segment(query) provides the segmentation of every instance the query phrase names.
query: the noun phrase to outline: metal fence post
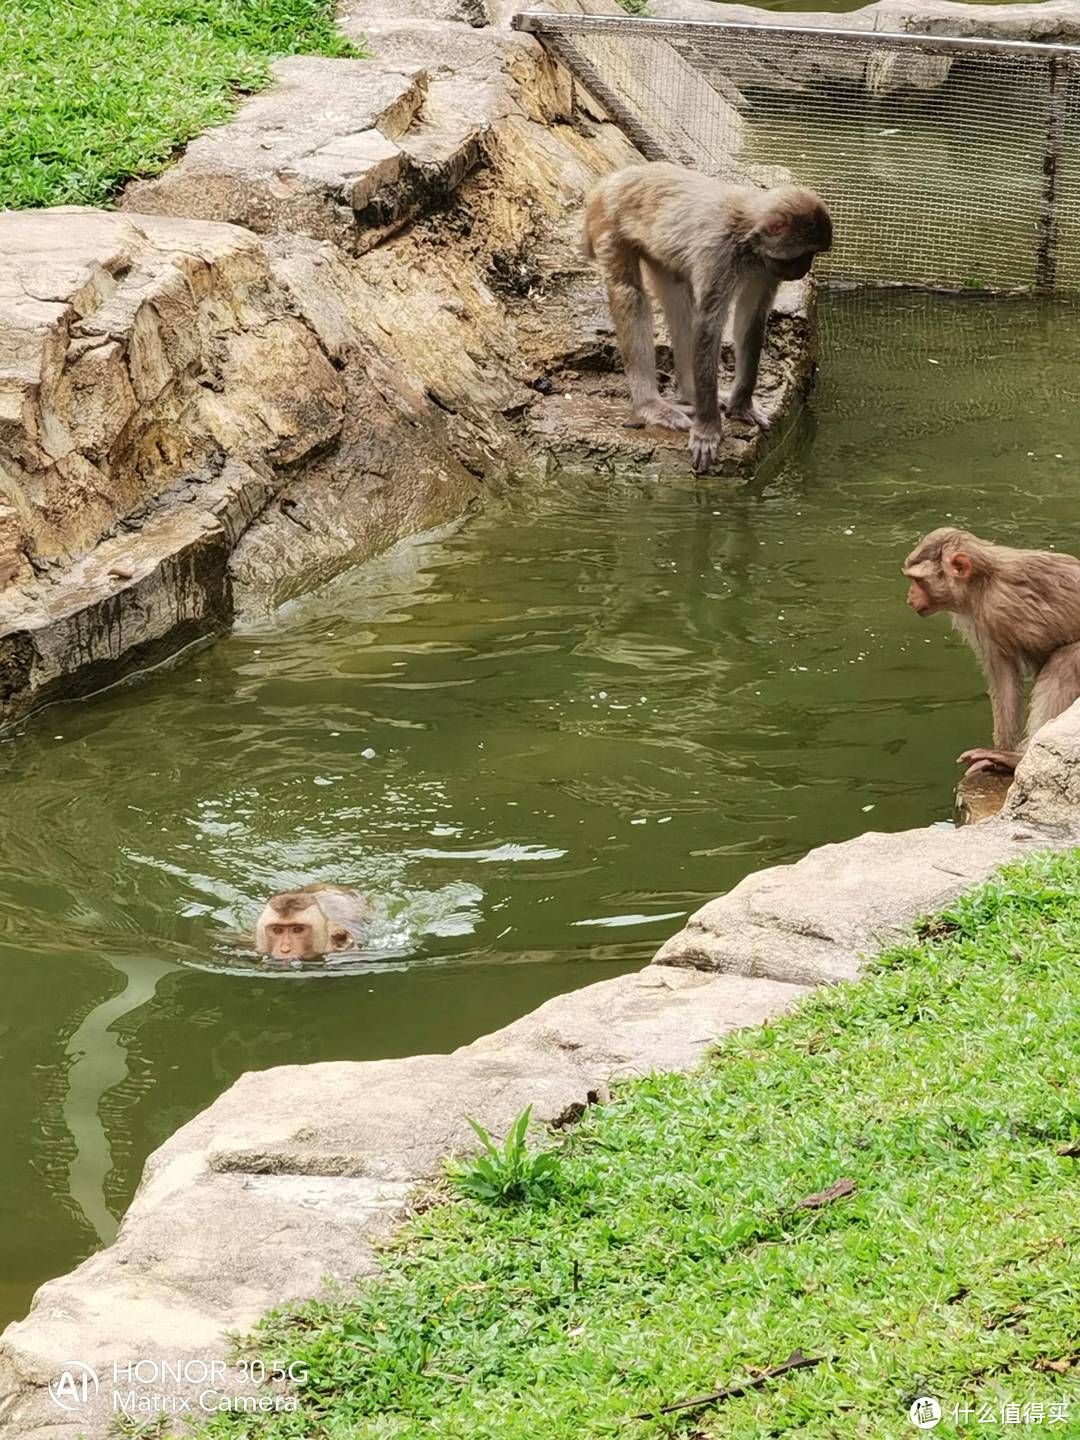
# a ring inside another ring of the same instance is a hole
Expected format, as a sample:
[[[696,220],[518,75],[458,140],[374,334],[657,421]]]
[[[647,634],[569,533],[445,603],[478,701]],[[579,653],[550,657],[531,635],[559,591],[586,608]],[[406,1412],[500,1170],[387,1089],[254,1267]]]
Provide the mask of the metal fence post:
[[[1064,61],[1057,56],[1048,62],[1048,118],[1043,160],[1043,182],[1036,267],[1036,287],[1040,292],[1053,292],[1056,282],[1057,258],[1057,185],[1064,127],[1064,114],[1069,74]]]

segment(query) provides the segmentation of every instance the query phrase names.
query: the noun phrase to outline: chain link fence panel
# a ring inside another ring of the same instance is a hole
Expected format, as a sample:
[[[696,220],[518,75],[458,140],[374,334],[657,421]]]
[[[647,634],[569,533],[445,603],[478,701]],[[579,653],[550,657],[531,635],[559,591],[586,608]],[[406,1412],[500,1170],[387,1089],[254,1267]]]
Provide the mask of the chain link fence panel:
[[[536,35],[623,128],[647,158],[672,160],[724,178],[770,184],[791,178],[820,192],[835,219],[834,248],[814,266],[822,278],[863,284],[1060,292],[1080,290],[1080,48],[1045,44],[765,25],[526,12],[515,17],[515,27]]]

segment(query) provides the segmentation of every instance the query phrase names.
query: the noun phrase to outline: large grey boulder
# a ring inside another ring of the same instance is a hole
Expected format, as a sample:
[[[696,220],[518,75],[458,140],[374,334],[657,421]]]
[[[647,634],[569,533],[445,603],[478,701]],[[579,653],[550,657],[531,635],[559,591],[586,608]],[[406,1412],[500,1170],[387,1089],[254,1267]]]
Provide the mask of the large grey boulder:
[[[750,875],[726,895],[704,905],[658,953],[655,962],[753,976],[766,976],[802,984],[832,983],[857,977],[863,957],[908,928],[918,916],[931,912],[990,875],[997,867],[1036,845],[1035,835],[990,823],[957,831],[936,827],[893,834],[869,833],[848,842],[816,848],[796,864],[771,868]]]
[[[1003,809],[1003,819],[1019,825],[1056,828],[1067,836],[1075,830],[1080,799],[1080,701],[1044,726],[1038,731],[1018,768]]]

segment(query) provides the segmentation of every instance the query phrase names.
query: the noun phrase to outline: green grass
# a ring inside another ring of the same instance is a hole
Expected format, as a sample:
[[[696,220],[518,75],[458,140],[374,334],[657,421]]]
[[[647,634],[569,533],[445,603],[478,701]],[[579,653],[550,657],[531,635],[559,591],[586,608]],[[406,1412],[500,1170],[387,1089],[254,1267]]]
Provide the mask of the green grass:
[[[186,140],[232,113],[237,95],[266,85],[272,58],[294,53],[355,54],[333,25],[333,0],[7,0],[0,21],[0,209],[75,203],[103,204],[125,178],[157,172]]]
[[[1080,855],[1033,859],[959,904],[909,943],[891,950],[861,983],[817,993],[793,1017],[730,1037],[697,1073],[626,1084],[562,1143],[558,1187],[548,1204],[505,1207],[461,1199],[425,1211],[384,1255],[384,1277],[333,1303],[311,1303],[270,1316],[251,1343],[273,1363],[298,1363],[309,1375],[297,1414],[216,1420],[204,1434],[323,1440],[589,1440],[593,1437],[797,1437],[914,1437],[907,1406],[921,1393],[939,1397],[947,1416],[934,1435],[1018,1434],[975,1422],[979,1404],[1071,1404],[1070,1419],[1043,1429],[1059,1436],[1080,1436],[1080,1161],[1061,1152],[1080,1147]],[[633,1414],[729,1385],[800,1350],[823,1359],[818,1367],[790,1373],[740,1397],[655,1420],[632,1420]],[[855,1192],[813,1211],[797,1202],[847,1177]],[[959,1402],[973,1407],[968,1423],[955,1427],[950,1411]]]

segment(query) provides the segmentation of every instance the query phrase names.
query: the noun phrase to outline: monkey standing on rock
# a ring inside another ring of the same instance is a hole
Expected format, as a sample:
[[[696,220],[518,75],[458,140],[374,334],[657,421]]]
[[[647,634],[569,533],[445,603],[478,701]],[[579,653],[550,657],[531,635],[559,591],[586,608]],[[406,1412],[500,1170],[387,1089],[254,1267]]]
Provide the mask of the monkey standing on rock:
[[[767,320],[778,284],[806,276],[816,254],[830,249],[832,221],[816,193],[793,185],[769,189],[732,185],[680,166],[657,162],[630,166],[605,178],[591,193],[586,212],[586,251],[601,266],[637,423],[689,431],[693,469],[707,472],[718,458],[722,435],[716,377],[722,335],[729,311],[734,307],[735,380],[725,408],[729,417],[750,420],[767,429],[768,421],[752,403]],[[650,303],[643,282],[643,271],[662,306],[670,336],[681,406],[663,399],[658,390]]]
[[[993,715],[993,747],[967,750],[957,758],[971,774],[986,770],[1013,772],[1034,733],[1080,698],[1080,559],[1054,552],[1016,549],[985,541],[959,529],[943,528],[928,533],[906,560],[902,572],[911,581],[906,603],[922,618],[948,609],[953,615],[953,623],[979,656],[986,676]],[[1025,677],[1034,676],[1025,738],[1021,742]]]

